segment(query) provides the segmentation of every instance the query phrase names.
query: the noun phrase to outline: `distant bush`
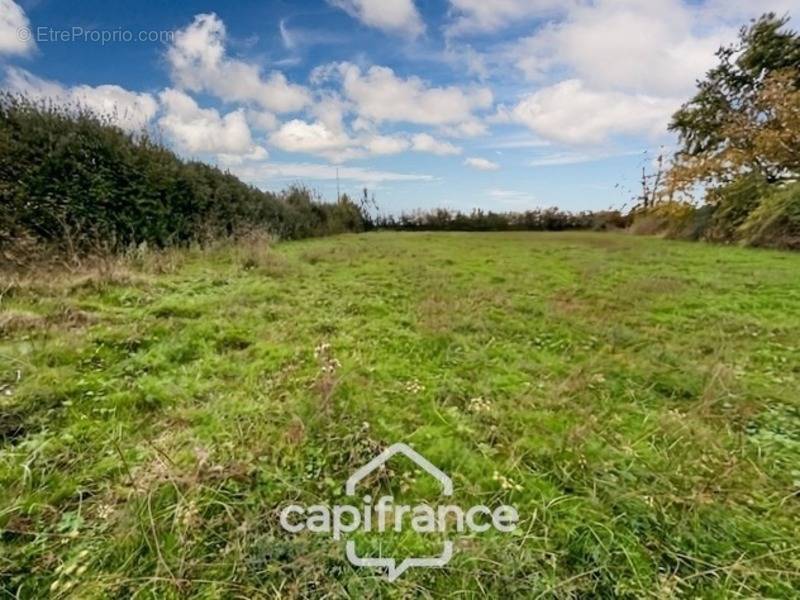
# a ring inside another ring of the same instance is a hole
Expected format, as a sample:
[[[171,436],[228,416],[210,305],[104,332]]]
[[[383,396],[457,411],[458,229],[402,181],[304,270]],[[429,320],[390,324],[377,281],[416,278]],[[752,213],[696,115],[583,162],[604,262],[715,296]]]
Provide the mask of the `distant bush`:
[[[365,212],[346,198],[336,204],[321,203],[307,190],[296,186],[281,194],[263,192],[214,167],[202,163],[182,160],[144,133],[131,135],[112,125],[109,119],[75,106],[66,107],[31,101],[15,95],[0,94],[0,251],[6,259],[29,260],[35,248],[46,248],[48,253],[74,257],[97,252],[116,252],[134,245],[145,244],[156,247],[188,244],[223,237],[236,237],[257,230],[282,238],[297,238],[349,231],[360,231],[369,225]]]
[[[622,229],[630,224],[629,218],[617,211],[570,213],[554,208],[522,212],[512,212],[500,213],[476,209],[469,213],[439,209],[400,214],[400,216],[381,216],[376,221],[376,226],[386,229],[409,231],[549,231]]]

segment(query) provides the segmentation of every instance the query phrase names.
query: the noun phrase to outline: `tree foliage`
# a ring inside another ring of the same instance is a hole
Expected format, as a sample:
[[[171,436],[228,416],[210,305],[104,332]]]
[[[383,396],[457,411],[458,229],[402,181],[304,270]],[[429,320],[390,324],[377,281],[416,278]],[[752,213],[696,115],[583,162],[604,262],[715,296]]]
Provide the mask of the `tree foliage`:
[[[719,62],[698,85],[698,92],[673,116],[670,129],[678,133],[681,146],[670,174],[671,189],[686,189],[698,183],[714,184],[731,182],[742,174],[757,173],[768,183],[796,178],[800,170],[800,38],[796,32],[787,28],[788,20],[769,13],[741,30],[738,43],[720,49],[717,53]]]

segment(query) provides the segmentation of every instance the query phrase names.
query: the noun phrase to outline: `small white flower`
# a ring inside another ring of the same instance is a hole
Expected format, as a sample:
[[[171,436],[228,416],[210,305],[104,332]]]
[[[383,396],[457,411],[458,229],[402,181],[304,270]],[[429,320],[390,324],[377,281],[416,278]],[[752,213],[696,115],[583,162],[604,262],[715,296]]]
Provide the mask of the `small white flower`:
[[[492,408],[491,403],[487,401],[481,397],[476,397],[469,400],[468,411],[476,414],[481,413],[485,413],[490,412]]]

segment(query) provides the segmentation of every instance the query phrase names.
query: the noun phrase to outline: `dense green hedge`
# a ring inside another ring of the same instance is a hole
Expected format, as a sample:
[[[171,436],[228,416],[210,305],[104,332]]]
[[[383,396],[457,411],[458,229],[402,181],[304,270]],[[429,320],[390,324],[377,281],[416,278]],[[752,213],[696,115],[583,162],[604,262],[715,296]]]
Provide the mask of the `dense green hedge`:
[[[109,120],[76,107],[61,107],[0,94],[0,251],[25,240],[60,251],[78,254],[100,251],[114,251],[141,243],[161,247],[241,234],[257,229],[285,238],[298,238],[365,228],[360,208],[348,201],[332,204],[316,201],[307,190],[295,187],[282,194],[265,193],[210,165],[184,161],[145,134],[129,134],[110,124]]]

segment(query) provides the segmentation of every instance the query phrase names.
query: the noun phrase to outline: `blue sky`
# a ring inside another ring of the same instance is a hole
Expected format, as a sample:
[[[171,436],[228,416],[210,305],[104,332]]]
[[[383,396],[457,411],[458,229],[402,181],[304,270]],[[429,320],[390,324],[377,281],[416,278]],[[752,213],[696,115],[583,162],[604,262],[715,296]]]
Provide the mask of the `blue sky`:
[[[120,126],[133,130],[149,127],[179,154],[218,164],[261,188],[277,190],[300,181],[329,198],[335,197],[337,168],[343,190],[353,193],[365,186],[374,191],[381,209],[390,212],[437,206],[459,209],[521,210],[554,205],[569,210],[619,208],[630,198],[643,165],[675,141],[665,130],[670,115],[692,92],[695,80],[714,63],[714,49],[733,40],[739,26],[766,10],[792,14],[800,10],[800,0],[702,0],[354,0],[213,2],[0,0],[0,66],[3,88],[113,112]]]

